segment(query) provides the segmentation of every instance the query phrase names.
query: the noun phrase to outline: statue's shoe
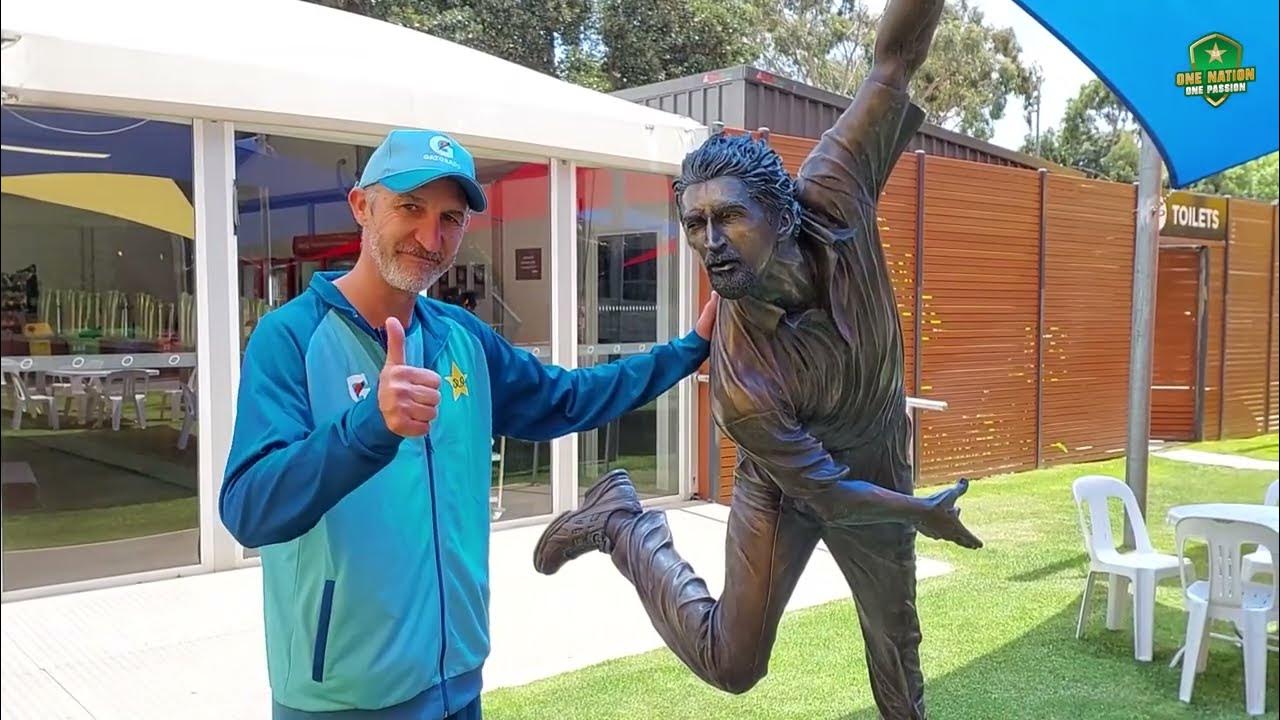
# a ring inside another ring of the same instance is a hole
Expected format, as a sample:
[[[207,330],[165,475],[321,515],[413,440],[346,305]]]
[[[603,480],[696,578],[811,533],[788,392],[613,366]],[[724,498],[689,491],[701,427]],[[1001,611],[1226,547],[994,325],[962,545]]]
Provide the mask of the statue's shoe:
[[[607,473],[588,490],[579,508],[562,514],[550,523],[540,538],[534,550],[534,567],[540,573],[549,575],[555,573],[567,562],[593,550],[609,553],[613,547],[613,540],[606,531],[609,518],[616,512],[638,515],[642,508],[627,471],[619,469]]]

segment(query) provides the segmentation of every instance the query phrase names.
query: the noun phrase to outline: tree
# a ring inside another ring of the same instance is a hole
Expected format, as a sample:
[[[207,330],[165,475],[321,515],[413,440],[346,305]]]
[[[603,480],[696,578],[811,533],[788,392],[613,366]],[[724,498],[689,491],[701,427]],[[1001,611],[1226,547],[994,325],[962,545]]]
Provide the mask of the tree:
[[[926,112],[926,120],[983,139],[992,137],[995,121],[1003,117],[1009,96],[1022,98],[1025,106],[1032,106],[1042,81],[1038,67],[1024,63],[1013,29],[988,26],[981,10],[962,0],[945,5],[927,60],[912,80],[911,97]],[[752,0],[760,37],[761,65],[774,72],[846,96],[852,95],[870,70],[873,58],[875,28],[879,20],[868,11],[862,0]]]
[[[601,65],[613,88],[633,87],[748,62],[754,59],[756,51],[751,42],[751,14],[745,0],[600,0],[598,7],[600,22],[600,38],[605,51]]]
[[[1023,152],[1033,153],[1064,166],[1076,168],[1092,176],[1127,182],[1136,178],[1138,153],[1137,130],[1131,114],[1099,80],[1093,79],[1082,86],[1076,96],[1069,100],[1059,128],[1047,130],[1040,138],[1038,150],[1034,139],[1029,136],[1024,140]]]
[[[1272,153],[1255,160],[1229,169],[1218,174],[1192,184],[1188,189],[1192,191],[1271,201],[1280,200],[1280,153]]]
[[[1022,152],[1034,153],[1059,164],[1079,169],[1092,176],[1123,182],[1136,181],[1139,150],[1139,130],[1131,114],[1100,80],[1094,79],[1085,84],[1068,103],[1059,128],[1049,130],[1041,136],[1038,149],[1034,138],[1028,136],[1024,141]],[[1274,153],[1196,182],[1187,188],[1192,191],[1266,200],[1276,200],[1280,192],[1278,155]]]
[[[310,0],[317,3],[399,24],[497,56],[543,73],[603,91],[639,85],[746,62],[754,57],[747,0],[537,0]]]

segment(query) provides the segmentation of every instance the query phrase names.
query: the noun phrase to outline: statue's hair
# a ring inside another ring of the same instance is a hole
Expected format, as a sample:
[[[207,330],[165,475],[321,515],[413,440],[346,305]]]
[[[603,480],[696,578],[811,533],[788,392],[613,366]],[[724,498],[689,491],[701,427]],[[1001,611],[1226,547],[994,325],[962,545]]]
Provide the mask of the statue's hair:
[[[773,217],[781,235],[788,236],[795,232],[799,227],[800,206],[796,198],[794,181],[784,167],[781,158],[766,142],[754,139],[749,135],[716,134],[684,158],[681,175],[673,183],[677,205],[682,205],[682,194],[687,187],[723,176],[736,177],[744,183],[751,197],[765,206]]]

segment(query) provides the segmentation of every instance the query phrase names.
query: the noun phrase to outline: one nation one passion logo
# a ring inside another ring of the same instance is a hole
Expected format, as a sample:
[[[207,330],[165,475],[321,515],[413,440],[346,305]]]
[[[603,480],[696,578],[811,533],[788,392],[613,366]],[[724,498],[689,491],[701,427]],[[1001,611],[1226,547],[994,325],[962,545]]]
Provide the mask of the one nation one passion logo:
[[[1189,45],[1191,70],[1176,73],[1175,84],[1183,89],[1186,97],[1201,97],[1213,107],[1220,107],[1231,94],[1247,92],[1249,82],[1256,81],[1256,67],[1243,65],[1243,48],[1240,43],[1221,33],[1216,32],[1205,35]]]

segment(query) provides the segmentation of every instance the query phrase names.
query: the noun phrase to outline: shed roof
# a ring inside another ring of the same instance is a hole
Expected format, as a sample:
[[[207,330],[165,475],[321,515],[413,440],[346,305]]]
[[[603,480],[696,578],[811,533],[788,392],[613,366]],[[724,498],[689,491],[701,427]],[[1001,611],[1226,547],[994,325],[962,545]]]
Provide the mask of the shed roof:
[[[849,98],[748,65],[740,65],[614,92],[615,96],[654,108],[684,114],[709,125],[717,121],[751,130],[763,126],[778,134],[817,138],[851,102]],[[1012,150],[926,122],[919,130],[910,147],[933,154],[1035,169],[1044,168],[1071,174],[1080,173],[1039,157]]]

